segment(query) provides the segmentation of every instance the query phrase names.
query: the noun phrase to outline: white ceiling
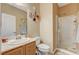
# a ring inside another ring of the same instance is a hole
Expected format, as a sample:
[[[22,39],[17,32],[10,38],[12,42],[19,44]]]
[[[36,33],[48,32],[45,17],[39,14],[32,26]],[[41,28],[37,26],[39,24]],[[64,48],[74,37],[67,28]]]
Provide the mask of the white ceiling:
[[[58,3],[58,6],[61,7],[62,7],[66,5],[70,3]]]

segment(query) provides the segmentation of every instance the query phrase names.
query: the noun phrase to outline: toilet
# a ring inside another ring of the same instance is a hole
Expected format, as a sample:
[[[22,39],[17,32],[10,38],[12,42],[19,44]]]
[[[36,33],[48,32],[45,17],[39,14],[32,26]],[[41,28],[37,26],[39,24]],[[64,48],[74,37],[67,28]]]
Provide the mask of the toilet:
[[[47,55],[49,53],[49,49],[50,49],[48,45],[44,43],[40,43],[40,41],[41,41],[39,36],[34,38],[36,39],[36,45],[38,50],[37,53],[37,54],[42,55]]]

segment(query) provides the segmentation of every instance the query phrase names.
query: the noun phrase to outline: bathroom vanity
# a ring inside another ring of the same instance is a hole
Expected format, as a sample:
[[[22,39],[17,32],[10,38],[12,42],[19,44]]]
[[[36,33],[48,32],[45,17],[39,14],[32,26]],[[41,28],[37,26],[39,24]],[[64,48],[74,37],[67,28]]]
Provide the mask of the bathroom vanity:
[[[4,8],[2,8],[2,13],[1,11],[2,15],[1,24],[0,33],[0,37],[3,37],[1,38],[0,39],[2,40],[1,43],[2,41],[0,48],[1,46],[0,53],[1,51],[1,55],[34,55],[36,52],[36,43],[35,39],[31,38],[27,38],[26,36],[28,35],[27,32],[28,34],[27,29],[27,16],[26,18],[27,14],[27,13],[17,8],[16,8],[11,5],[11,6],[8,4],[2,4],[0,5]],[[12,12],[15,10],[15,13]],[[9,41],[12,40],[14,41]]]
[[[31,40],[31,38],[28,42],[17,45],[18,44],[13,44],[13,47],[11,46],[12,47],[6,46],[9,47],[2,50],[2,55],[35,55],[36,51],[36,43],[34,39]],[[10,44],[9,43],[9,45],[10,45]]]

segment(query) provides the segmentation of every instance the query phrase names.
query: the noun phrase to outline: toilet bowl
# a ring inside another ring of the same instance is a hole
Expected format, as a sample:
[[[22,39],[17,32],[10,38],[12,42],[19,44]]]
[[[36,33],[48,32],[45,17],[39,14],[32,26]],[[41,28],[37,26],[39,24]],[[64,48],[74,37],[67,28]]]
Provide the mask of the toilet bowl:
[[[48,54],[49,52],[49,46],[45,44],[41,43],[43,44],[40,44],[37,46],[39,50],[42,54]]]
[[[44,43],[40,43],[40,37],[35,37],[36,41],[36,45],[38,49],[39,53],[37,54],[41,54],[42,56],[42,54],[47,55],[49,52],[50,47],[46,44]]]

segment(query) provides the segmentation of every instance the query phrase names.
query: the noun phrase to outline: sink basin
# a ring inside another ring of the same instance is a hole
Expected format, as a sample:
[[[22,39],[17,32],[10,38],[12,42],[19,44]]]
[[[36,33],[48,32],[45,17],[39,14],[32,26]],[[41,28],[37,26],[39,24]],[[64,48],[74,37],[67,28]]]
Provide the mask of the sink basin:
[[[7,44],[19,44],[24,43],[30,40],[31,39],[18,39],[15,41]]]
[[[23,44],[30,42],[30,38],[21,38],[23,39],[12,40],[6,43],[1,44],[1,51],[5,51],[9,49],[14,49],[12,48],[17,47]]]

